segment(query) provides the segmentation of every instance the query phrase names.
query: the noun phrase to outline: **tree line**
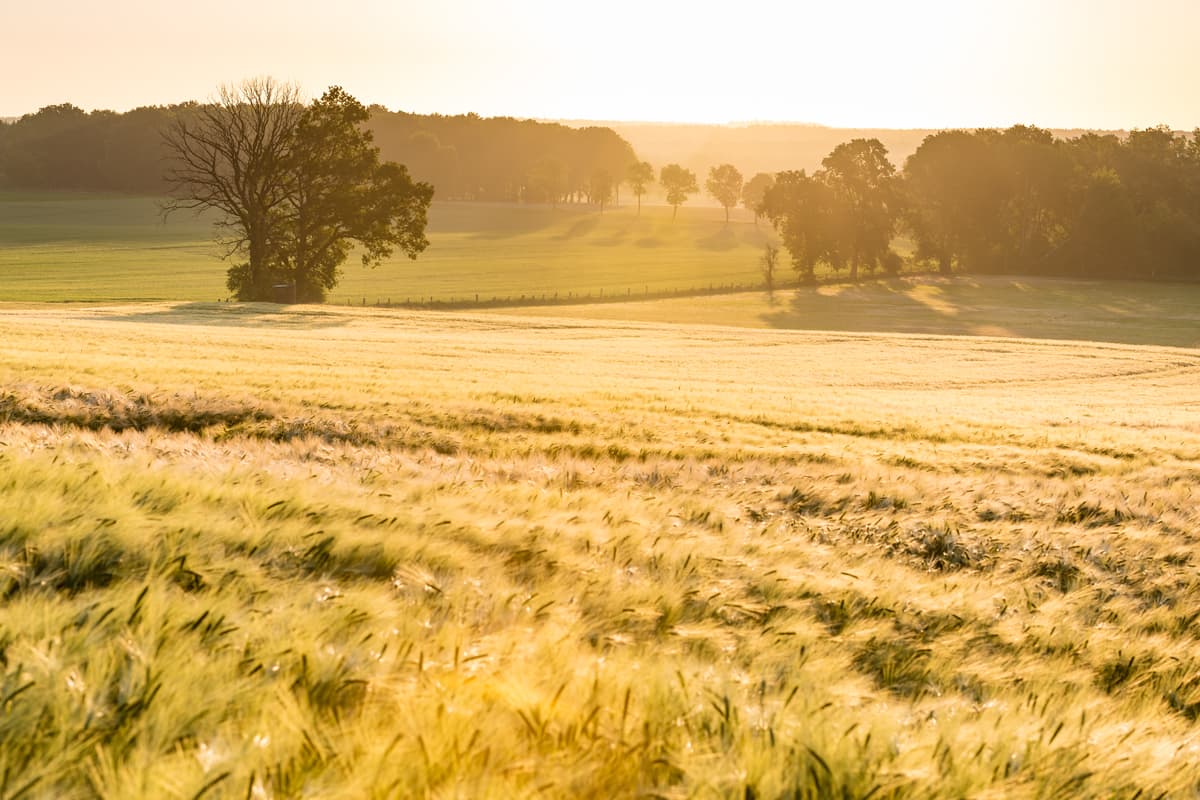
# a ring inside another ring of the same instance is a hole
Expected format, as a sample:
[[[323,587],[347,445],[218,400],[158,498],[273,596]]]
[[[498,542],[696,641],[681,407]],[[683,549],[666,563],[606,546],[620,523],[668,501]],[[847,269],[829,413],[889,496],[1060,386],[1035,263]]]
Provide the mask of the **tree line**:
[[[565,125],[504,117],[484,118],[474,114],[447,116],[392,112],[378,105],[368,107],[362,126],[370,132],[383,160],[404,164],[415,179],[435,187],[438,199],[453,200],[558,204],[573,203],[603,207],[619,199],[621,185],[629,185],[639,201],[657,176],[650,164],[639,161],[631,145],[610,128],[595,126],[573,128]],[[168,168],[174,154],[164,136],[175,124],[204,117],[222,104],[221,97],[212,102],[145,107],[122,113],[104,110],[87,112],[71,104],[50,105],[10,123],[0,122],[0,185],[18,189],[106,191],[157,194],[169,191]],[[657,174],[675,210],[699,189],[694,172],[669,163]],[[727,209],[739,201],[721,199]],[[728,198],[729,190],[715,196]]]
[[[573,128],[560,124],[502,117],[484,118],[474,114],[450,116],[392,112],[373,106],[369,125],[385,158],[406,164],[415,177],[436,186],[438,198],[508,202],[607,204],[615,196],[628,164],[636,161],[632,146],[608,127]]]
[[[1064,140],[1036,127],[1014,126],[1004,130],[944,131],[929,135],[898,171],[878,139],[855,139],[837,146],[811,175],[802,170],[779,172],[754,209],[774,222],[800,281],[812,281],[818,263],[835,270],[896,272],[903,261],[891,247],[897,232],[909,235],[915,246],[914,261],[936,265],[940,272],[1011,273],[1077,277],[1200,280],[1200,132],[1182,136],[1165,127],[1131,131],[1127,136],[1087,134]]]
[[[606,203],[615,196],[628,164],[637,160],[630,144],[607,127],[574,128],[559,124],[509,118],[483,118],[473,114],[453,116],[406,114],[371,105],[362,125],[371,132],[384,160],[405,164],[414,178],[435,186],[440,199],[496,201]],[[102,110],[87,112],[71,104],[50,105],[10,123],[0,123],[0,185],[21,189],[61,189],[159,194],[169,189],[164,169],[171,156],[162,134],[178,121],[197,118],[221,103],[219,99],[211,103],[189,103],[141,108],[123,113]]]

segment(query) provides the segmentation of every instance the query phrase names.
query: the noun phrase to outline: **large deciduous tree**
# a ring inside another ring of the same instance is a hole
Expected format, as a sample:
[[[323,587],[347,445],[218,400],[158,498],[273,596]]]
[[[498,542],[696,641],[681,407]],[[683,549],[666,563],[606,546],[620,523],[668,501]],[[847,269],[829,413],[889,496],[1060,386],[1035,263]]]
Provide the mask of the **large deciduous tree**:
[[[166,177],[174,193],[165,210],[216,210],[217,239],[225,248],[224,257],[238,259],[229,270],[230,281],[238,278],[237,296],[246,299],[268,299],[274,279],[271,270],[278,249],[280,206],[287,202],[289,158],[296,127],[304,111],[297,88],[268,79],[250,79],[236,86],[221,86],[214,102],[177,111],[176,117],[164,132],[164,144],[171,160]]]
[[[841,266],[843,258],[838,246],[839,220],[832,190],[818,175],[810,176],[801,170],[779,172],[774,183],[765,192],[759,207],[780,233],[800,282],[809,283],[815,281],[815,268],[818,263],[825,262],[836,268]]]
[[[996,159],[985,141],[978,136],[964,131],[951,130],[930,134],[905,162],[904,189],[906,197],[905,218],[916,242],[918,258],[934,259],[942,274],[949,274],[956,263],[963,269],[978,268],[988,256],[991,228],[1000,216],[1004,199],[1001,174]]]
[[[338,281],[340,265],[346,260],[352,247],[357,246],[363,266],[376,266],[397,248],[413,259],[429,245],[425,235],[427,209],[434,191],[429,185],[413,183],[404,166],[380,160],[370,132],[363,127],[369,115],[365,107],[339,87],[333,87],[305,110],[297,125],[289,157],[287,200],[280,208],[281,227],[275,274],[296,286],[297,300],[319,303]]]
[[[889,263],[890,245],[900,210],[900,196],[897,190],[894,165],[888,160],[886,147],[877,139],[853,139],[836,147],[822,162],[825,182],[832,190],[843,212],[842,251],[850,261],[850,279],[857,279],[860,266],[865,265],[871,268]]]
[[[725,211],[725,221],[728,225],[730,209],[737,204],[741,197],[743,185],[743,175],[731,164],[724,164],[711,168],[706,183],[707,190],[723,207]]]
[[[174,193],[165,210],[217,210],[218,239],[225,247],[225,258],[236,259],[228,272],[227,286],[242,300],[272,300],[274,284],[291,283],[300,301],[321,301],[338,280],[340,266],[354,246],[360,247],[363,265],[375,265],[399,248],[412,259],[428,245],[424,233],[432,187],[412,180],[403,166],[381,162],[370,133],[363,128],[369,112],[345,91],[335,86],[306,108],[295,87],[264,78],[221,89],[215,103],[180,109],[163,136],[172,163],[166,176]]]
[[[663,167],[660,172],[660,182],[666,190],[666,200],[673,208],[673,220],[677,215],[678,207],[687,200],[688,195],[699,191],[695,174],[678,164],[672,163]]]

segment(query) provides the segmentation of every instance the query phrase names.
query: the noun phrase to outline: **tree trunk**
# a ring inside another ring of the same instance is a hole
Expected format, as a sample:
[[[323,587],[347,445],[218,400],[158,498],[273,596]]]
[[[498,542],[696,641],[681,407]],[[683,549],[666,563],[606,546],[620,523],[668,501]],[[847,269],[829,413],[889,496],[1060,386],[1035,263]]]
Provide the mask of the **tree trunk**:
[[[673,205],[673,214],[672,218],[673,220],[676,218],[679,205],[675,205],[674,207]]]
[[[951,272],[951,257],[949,253],[943,252],[939,259],[939,272],[944,275],[949,275]]]
[[[250,240],[248,250],[249,274],[249,286],[245,287],[248,301],[262,301],[270,299],[270,289],[271,283],[267,265],[267,257],[268,249],[266,240],[265,231],[251,230],[249,236]]]

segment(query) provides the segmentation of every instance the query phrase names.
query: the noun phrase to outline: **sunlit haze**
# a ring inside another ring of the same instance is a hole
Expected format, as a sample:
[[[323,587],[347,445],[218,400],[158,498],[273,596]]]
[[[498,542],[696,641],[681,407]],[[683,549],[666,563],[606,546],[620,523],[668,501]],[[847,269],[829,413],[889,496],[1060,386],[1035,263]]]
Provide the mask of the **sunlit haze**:
[[[14,2],[5,7],[0,72],[9,77],[0,96],[0,116],[16,116],[56,102],[116,110],[209,97],[217,84],[260,74],[298,82],[309,95],[338,83],[364,101],[406,111],[571,119],[719,122],[760,120],[813,122],[838,126],[919,127],[1007,125],[1021,121],[1050,127],[1128,128],[1163,123],[1187,130],[1200,124],[1200,48],[1193,47],[1200,7],[1194,0],[1034,0],[727,3],[627,0],[582,4],[550,0],[406,2],[279,0],[167,4],[154,0],[122,0],[105,4],[73,0],[63,3]]]

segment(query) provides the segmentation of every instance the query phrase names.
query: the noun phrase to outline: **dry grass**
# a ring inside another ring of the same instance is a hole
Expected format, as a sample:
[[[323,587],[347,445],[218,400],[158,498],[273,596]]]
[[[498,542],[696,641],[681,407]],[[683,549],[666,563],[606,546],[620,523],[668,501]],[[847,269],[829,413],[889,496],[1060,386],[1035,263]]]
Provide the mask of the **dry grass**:
[[[8,310],[0,315],[0,698],[0,795],[27,797],[1116,797],[1193,796],[1200,785],[1200,597],[1196,569],[1200,353],[1186,349],[924,336],[808,333],[310,309],[138,307]]]

